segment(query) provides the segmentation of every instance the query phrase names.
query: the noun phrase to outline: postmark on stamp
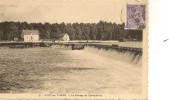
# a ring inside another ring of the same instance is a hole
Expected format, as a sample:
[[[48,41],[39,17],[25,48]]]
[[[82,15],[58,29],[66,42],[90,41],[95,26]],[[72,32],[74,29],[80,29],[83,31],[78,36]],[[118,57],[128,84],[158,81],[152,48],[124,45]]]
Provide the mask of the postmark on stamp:
[[[126,29],[135,29],[138,30],[136,29],[140,30],[144,29],[146,26],[146,16],[145,18],[146,14],[146,5],[131,4],[127,4],[127,11],[126,15],[127,13],[126,18]]]

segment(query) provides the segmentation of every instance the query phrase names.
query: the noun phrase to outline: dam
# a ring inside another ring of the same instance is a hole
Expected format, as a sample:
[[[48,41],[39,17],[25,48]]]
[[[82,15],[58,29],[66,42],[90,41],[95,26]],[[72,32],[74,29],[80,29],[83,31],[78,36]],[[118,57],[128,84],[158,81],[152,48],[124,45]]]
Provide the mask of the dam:
[[[140,66],[142,65],[142,52],[143,54],[142,48],[142,44],[139,42],[135,43],[131,42],[122,42],[118,43],[120,42],[106,43],[86,43],[86,45],[83,41],[83,43],[72,43],[74,44],[66,43],[58,43],[52,46],[56,47],[67,48],[74,50],[79,50],[84,49],[82,50],[87,51],[101,56],[104,57],[114,60],[116,60],[120,61],[134,64]]]
[[[48,42],[27,42],[29,43],[23,42],[4,42],[0,43],[0,46],[7,46],[11,48],[17,48],[40,47],[54,47],[69,48],[71,50],[84,50],[93,53],[95,53],[104,57],[110,58],[111,59],[118,60],[124,62],[135,64],[141,66],[142,64],[142,43],[140,42],[118,42],[110,41],[112,42],[104,41],[75,41],[63,42],[65,41],[52,42],[46,41]]]

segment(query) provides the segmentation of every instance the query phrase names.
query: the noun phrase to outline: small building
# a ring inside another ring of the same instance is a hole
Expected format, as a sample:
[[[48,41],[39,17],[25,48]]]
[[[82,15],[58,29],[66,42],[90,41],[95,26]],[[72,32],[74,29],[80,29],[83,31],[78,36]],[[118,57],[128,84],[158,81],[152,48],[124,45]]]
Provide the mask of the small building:
[[[14,38],[14,41],[18,41],[19,39],[18,38]]]
[[[39,31],[37,30],[23,30],[22,33],[24,40],[24,42],[38,42],[39,40]]]
[[[70,40],[69,35],[65,33],[66,34],[60,34],[58,35],[58,39],[62,41],[69,41]]]

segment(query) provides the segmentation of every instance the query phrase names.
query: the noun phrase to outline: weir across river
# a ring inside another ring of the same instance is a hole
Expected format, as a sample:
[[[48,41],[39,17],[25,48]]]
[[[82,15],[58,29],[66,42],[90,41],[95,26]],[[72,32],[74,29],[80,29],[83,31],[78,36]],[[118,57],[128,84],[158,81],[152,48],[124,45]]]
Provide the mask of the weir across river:
[[[49,41],[33,42],[18,42],[14,41],[12,42],[0,42],[0,46],[9,46],[11,48],[18,48],[35,47],[39,46],[42,47],[49,47],[53,45],[57,45],[61,46],[70,47],[73,49],[71,50],[77,50],[84,49],[86,45],[87,46],[93,47],[95,48],[108,50],[113,49],[119,51],[127,51],[141,53],[142,55],[142,42],[125,42],[109,41],[91,41],[93,42],[89,41],[68,41],[70,42],[61,41],[53,42]]]

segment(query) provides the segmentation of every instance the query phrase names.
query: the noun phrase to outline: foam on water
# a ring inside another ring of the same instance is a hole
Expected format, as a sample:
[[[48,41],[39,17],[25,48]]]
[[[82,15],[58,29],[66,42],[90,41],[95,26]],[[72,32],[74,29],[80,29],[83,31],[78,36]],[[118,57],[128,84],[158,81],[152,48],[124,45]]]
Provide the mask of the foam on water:
[[[84,51],[92,53],[96,55],[97,55],[110,59],[116,60],[118,61],[130,63],[135,65],[140,66],[142,65],[142,54],[134,52],[128,51],[120,51],[112,49],[111,50],[107,50],[103,48],[100,48],[100,49],[88,46],[84,46],[86,47],[82,50]],[[66,46],[64,45],[56,45],[52,46],[55,47],[71,49],[71,45]],[[80,50],[76,50],[77,52]]]
[[[142,65],[142,56],[141,54],[128,51],[122,52],[123,51],[112,50],[114,49],[110,50],[100,49],[92,47],[87,46],[83,49],[86,51],[99,55],[107,58],[116,60],[120,61],[134,64],[140,66]]]
[[[66,46],[64,45],[52,45],[53,48],[66,48],[71,49],[71,45]]]

